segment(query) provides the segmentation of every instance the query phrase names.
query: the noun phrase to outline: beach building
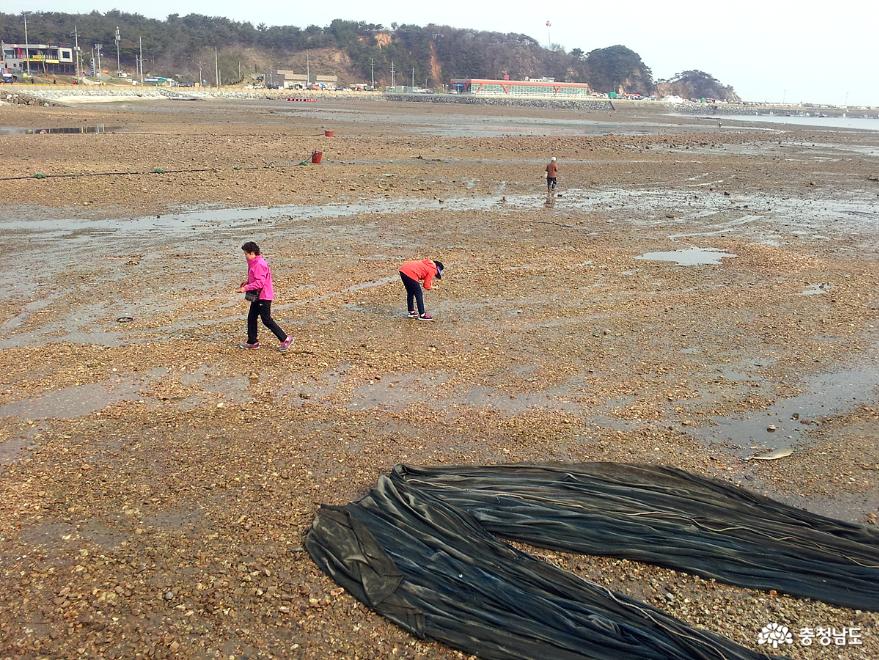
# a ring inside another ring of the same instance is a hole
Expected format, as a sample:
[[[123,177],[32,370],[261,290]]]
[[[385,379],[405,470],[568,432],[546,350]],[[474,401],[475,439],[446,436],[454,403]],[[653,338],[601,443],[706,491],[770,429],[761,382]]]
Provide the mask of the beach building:
[[[308,84],[308,80],[306,72],[299,72],[287,69],[278,69],[273,71],[271,77],[273,82],[286,89],[294,88],[299,89],[305,88]]]
[[[542,78],[541,79],[509,80],[477,79],[451,79],[450,84],[450,91],[460,94],[467,94],[477,96],[541,97],[588,97],[592,91],[587,83],[573,83],[557,82],[552,79]]]
[[[75,74],[75,50],[73,46],[32,43],[27,44],[0,42],[0,52],[2,52],[2,65],[16,75],[27,71],[29,61],[31,72],[35,74],[58,74],[71,75]]]
[[[271,72],[271,79],[281,87],[287,89],[303,89],[313,85],[317,85],[322,89],[336,89],[338,85],[338,77],[334,75],[312,75],[310,82],[306,72],[298,72],[293,70],[283,69],[278,69]]]

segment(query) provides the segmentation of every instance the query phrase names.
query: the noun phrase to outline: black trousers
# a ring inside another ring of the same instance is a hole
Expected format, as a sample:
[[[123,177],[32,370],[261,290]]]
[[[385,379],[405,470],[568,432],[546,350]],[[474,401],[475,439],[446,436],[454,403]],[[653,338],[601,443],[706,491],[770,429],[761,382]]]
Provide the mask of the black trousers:
[[[414,302],[417,302],[418,313],[424,315],[425,311],[422,288],[418,281],[413,279],[402,272],[399,272],[407,293],[407,308],[410,313],[415,310]]]
[[[284,341],[287,337],[287,335],[274,320],[271,316],[271,301],[267,300],[256,300],[251,303],[248,314],[247,323],[248,343],[254,344],[257,340],[258,332],[258,326],[257,321],[260,317],[263,324],[270,330],[271,330],[280,341]]]
[[[548,177],[547,180],[547,186],[549,191],[554,190],[557,186],[557,178],[555,177]]]

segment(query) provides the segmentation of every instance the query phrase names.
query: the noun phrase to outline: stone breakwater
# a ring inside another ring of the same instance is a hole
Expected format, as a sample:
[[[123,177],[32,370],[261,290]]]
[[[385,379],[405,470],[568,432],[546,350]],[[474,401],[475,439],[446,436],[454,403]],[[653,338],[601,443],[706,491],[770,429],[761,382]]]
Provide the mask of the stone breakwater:
[[[710,104],[692,103],[690,104],[676,104],[672,106],[675,113],[707,116],[712,115],[736,115],[749,116],[774,114],[776,116],[816,116],[820,114],[829,117],[841,117],[847,112],[844,108],[823,107],[804,105],[758,104],[751,103],[747,104]],[[864,113],[860,111],[848,111],[848,116],[858,116]]]
[[[499,106],[518,106],[544,108],[552,108],[601,111],[608,111],[614,109],[612,102],[606,99],[572,99],[488,97],[463,95],[415,94],[389,94],[385,97],[391,101],[465,104]]]
[[[0,95],[0,102],[19,105],[38,105],[47,107],[53,104],[48,100],[38,95],[28,93],[10,92],[2,92]]]
[[[283,100],[287,98],[335,98],[348,97],[363,100],[382,100],[383,96],[376,93],[343,91],[327,92],[288,90],[242,89],[216,89],[108,86],[95,87],[73,87],[67,86],[35,87],[28,86],[25,91],[20,87],[0,93],[0,100],[16,103],[35,104],[75,102],[125,100],[198,99],[234,99],[238,100],[255,99]]]

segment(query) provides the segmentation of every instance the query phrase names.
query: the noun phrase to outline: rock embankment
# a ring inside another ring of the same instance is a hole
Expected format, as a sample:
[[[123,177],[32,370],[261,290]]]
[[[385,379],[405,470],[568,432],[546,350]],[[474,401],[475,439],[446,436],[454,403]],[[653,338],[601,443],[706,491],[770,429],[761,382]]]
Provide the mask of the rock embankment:
[[[352,97],[361,100],[383,99],[382,95],[376,93],[343,91],[315,91],[226,88],[176,88],[139,86],[135,87],[115,86],[108,85],[90,88],[59,86],[28,88],[27,93],[15,90],[4,93],[0,98],[5,101],[32,104],[43,104],[47,101],[60,103],[71,102],[77,103],[119,100],[157,100],[165,98],[178,99],[186,98],[243,100],[248,99],[266,99],[281,100],[289,98],[325,98]]]
[[[464,95],[442,94],[387,94],[386,99],[393,101],[465,104],[499,106],[515,106],[583,110],[605,111],[614,109],[612,103],[607,99],[586,98],[582,99],[489,97]]]
[[[38,95],[28,93],[12,92],[4,92],[0,94],[0,102],[19,105],[38,105],[47,107],[52,105],[48,100]]]

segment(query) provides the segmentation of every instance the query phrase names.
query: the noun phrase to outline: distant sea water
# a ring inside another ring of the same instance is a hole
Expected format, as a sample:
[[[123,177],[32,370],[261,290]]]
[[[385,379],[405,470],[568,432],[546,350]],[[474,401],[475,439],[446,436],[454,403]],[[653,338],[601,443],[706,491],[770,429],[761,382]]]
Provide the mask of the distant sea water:
[[[746,121],[821,127],[863,130],[879,131],[879,118],[857,118],[801,116],[757,115],[712,115],[711,118],[733,121]]]

